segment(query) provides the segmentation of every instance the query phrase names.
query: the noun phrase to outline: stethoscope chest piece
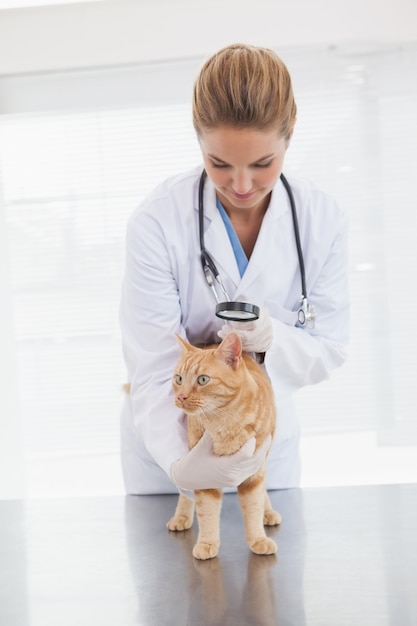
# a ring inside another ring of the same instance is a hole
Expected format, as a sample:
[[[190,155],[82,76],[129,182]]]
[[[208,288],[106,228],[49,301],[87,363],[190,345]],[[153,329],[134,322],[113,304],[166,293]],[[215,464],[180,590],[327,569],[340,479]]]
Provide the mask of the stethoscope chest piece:
[[[315,307],[307,301],[307,298],[303,298],[301,307],[298,311],[298,325],[309,328],[314,328],[315,326],[316,316]]]

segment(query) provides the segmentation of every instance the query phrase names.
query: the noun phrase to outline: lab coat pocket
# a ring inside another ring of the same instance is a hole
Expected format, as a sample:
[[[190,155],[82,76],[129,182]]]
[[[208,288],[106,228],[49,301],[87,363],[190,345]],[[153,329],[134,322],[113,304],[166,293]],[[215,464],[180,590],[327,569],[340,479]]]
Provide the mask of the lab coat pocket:
[[[295,326],[298,319],[298,315],[297,311],[293,311],[285,308],[279,304],[268,299],[265,303],[265,307],[269,313],[271,317],[276,319],[288,325]]]

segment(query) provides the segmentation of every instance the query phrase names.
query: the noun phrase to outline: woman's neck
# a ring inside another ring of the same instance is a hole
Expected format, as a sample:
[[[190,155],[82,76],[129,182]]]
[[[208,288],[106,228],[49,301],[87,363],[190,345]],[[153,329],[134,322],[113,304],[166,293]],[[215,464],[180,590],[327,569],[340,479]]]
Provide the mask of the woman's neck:
[[[250,258],[256,243],[257,238],[260,231],[263,219],[269,204],[270,196],[264,198],[261,204],[257,206],[244,209],[233,206],[219,194],[219,199],[227,214],[230,220],[248,259]]]

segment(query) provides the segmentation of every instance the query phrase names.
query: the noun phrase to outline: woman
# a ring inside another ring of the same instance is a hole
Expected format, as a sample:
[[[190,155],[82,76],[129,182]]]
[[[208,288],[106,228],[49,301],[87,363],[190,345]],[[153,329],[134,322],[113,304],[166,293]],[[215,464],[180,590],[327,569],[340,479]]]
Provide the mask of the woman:
[[[333,200],[306,181],[288,177],[296,208],[309,300],[314,303],[317,321],[302,325],[300,260],[297,249],[289,194],[281,177],[285,156],[296,123],[296,108],[288,69],[273,51],[246,45],[232,45],[218,52],[204,64],[194,85],[193,120],[205,165],[163,182],[130,217],[127,230],[126,272],[123,286],[120,314],[124,353],[132,389],[124,404],[121,423],[122,461],[126,490],[132,494],[169,493],[184,489],[235,487],[258,468],[266,453],[265,445],[253,454],[255,440],[249,441],[232,457],[214,457],[208,435],[189,453],[184,416],[172,403],[171,380],[179,354],[175,332],[194,344],[219,342],[232,327],[241,335],[244,350],[265,354],[265,366],[274,388],[278,414],[277,432],[268,458],[267,487],[273,489],[299,486],[299,425],[294,411],[292,393],[301,387],[320,382],[345,361],[349,319],[346,215]],[[203,168],[208,175],[202,187],[204,244],[214,261],[231,300],[253,303],[262,309],[257,322],[224,324],[215,314],[215,301],[202,269],[199,233],[199,190]]]

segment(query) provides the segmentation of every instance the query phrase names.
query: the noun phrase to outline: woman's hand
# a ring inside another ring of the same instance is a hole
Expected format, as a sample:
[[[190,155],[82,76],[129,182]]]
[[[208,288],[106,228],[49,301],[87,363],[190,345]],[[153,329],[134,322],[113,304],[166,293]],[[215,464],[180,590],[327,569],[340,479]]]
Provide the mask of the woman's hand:
[[[253,475],[261,468],[271,444],[271,435],[255,452],[256,440],[252,436],[237,452],[231,455],[218,456],[213,453],[212,446],[212,439],[206,431],[202,437],[186,456],[175,461],[170,468],[170,479],[181,489],[187,490],[210,489],[232,487],[236,487]]]
[[[228,324],[224,324],[221,330],[217,334],[223,340],[230,332],[234,332],[240,337],[242,344],[242,349],[247,352],[264,353],[271,347],[273,339],[273,329],[270,317],[266,309],[261,308],[258,320],[248,322],[232,321]]]

